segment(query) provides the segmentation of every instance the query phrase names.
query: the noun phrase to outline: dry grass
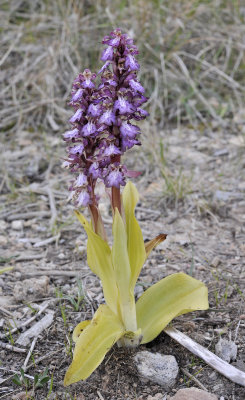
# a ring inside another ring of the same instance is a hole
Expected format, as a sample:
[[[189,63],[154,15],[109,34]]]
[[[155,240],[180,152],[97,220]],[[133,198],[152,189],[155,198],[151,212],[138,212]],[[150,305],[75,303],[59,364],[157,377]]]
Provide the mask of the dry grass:
[[[0,127],[5,132],[21,129],[34,130],[63,131],[65,122],[70,114],[66,104],[69,94],[72,81],[77,73],[87,67],[97,71],[99,66],[100,38],[113,28],[119,26],[134,36],[140,49],[142,65],[141,78],[147,88],[147,93],[150,98],[148,104],[151,114],[150,125],[155,124],[161,128],[173,123],[187,123],[201,130],[214,125],[232,124],[232,118],[243,106],[245,86],[245,49],[244,40],[245,30],[244,17],[245,11],[239,0],[223,0],[209,1],[193,0],[173,2],[169,0],[148,1],[144,0],[127,1],[123,0],[91,1],[41,0],[13,1],[3,0],[1,10],[1,39],[2,56],[0,63],[2,70],[0,75],[1,95]]]

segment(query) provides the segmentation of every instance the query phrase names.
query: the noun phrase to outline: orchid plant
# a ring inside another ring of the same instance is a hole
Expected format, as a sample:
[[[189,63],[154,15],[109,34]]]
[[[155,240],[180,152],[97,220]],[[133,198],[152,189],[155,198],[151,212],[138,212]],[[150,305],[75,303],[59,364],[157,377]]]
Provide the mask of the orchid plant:
[[[166,277],[146,290],[136,303],[134,295],[134,289],[142,267],[153,248],[167,238],[163,233],[145,244],[140,227],[135,216],[135,208],[139,198],[136,188],[130,181],[126,184],[126,177],[138,176],[136,172],[128,170],[121,160],[123,153],[135,145],[139,145],[140,128],[131,121],[144,119],[148,114],[141,106],[148,100],[144,95],[144,89],[136,77],[140,67],[135,57],[139,53],[131,38],[117,29],[103,39],[102,43],[106,45],[101,57],[104,64],[99,72],[100,82],[95,84],[96,75],[87,69],[74,80],[70,103],[76,112],[70,119],[73,128],[64,134],[64,139],[68,145],[68,156],[63,165],[76,175],[70,187],[70,197],[76,208],[88,207],[91,217],[90,223],[77,209],[75,214],[87,233],[87,261],[90,268],[101,280],[104,294],[105,304],[101,304],[91,320],[81,321],[72,332],[75,345],[72,363],[66,373],[64,381],[65,386],[87,378],[103,360],[110,348],[116,343],[120,346],[133,347],[152,341],[174,317],[195,310],[208,309],[207,288],[203,283],[183,273],[177,273]],[[99,198],[96,188],[97,181],[102,181],[110,195],[113,217],[112,231],[113,235],[113,245],[109,245],[104,225],[99,209]],[[125,186],[121,195],[120,186]]]

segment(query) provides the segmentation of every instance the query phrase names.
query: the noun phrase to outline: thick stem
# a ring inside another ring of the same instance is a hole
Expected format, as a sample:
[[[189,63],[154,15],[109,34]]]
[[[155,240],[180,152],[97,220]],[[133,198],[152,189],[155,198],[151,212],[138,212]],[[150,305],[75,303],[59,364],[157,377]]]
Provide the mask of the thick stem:
[[[115,187],[112,187],[112,207],[115,212],[116,207],[117,208],[118,208],[119,213],[121,214],[121,200],[120,189]]]
[[[95,233],[102,237],[103,240],[107,241],[107,238],[106,233],[102,219],[102,218],[99,211],[97,206],[93,204],[91,205],[89,205],[89,211],[90,211],[93,228]]]

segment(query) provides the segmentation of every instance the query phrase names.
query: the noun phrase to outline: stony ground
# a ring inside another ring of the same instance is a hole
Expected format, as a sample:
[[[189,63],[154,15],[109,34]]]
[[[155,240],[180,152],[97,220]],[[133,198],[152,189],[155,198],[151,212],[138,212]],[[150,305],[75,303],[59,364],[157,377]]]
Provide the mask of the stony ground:
[[[78,73],[88,67],[95,72],[100,68],[101,38],[118,25],[134,38],[140,50],[139,60],[141,64],[140,78],[149,99],[146,107],[151,116],[142,125],[142,146],[128,155],[125,161],[129,169],[138,169],[142,173],[135,181],[141,198],[136,211],[146,241],[162,232],[168,234],[167,240],[153,251],[140,276],[136,289],[136,297],[151,284],[172,273],[183,271],[206,283],[209,290],[210,307],[208,311],[189,314],[175,319],[172,325],[213,352],[220,338],[231,340],[237,347],[237,358],[230,363],[245,372],[245,304],[244,300],[245,286],[245,111],[244,107],[245,81],[245,10],[242,1],[216,0],[209,2],[200,0],[176,1],[74,0],[70,2],[63,0],[1,1],[0,125],[1,132],[0,155],[0,269],[11,268],[0,276],[0,399],[48,399],[167,400],[181,388],[198,387],[216,395],[219,400],[245,400],[245,389],[225,378],[163,333],[151,343],[140,349],[175,356],[179,366],[179,373],[175,386],[167,391],[158,385],[142,381],[133,362],[134,353],[113,347],[101,365],[87,381],[63,388],[63,379],[72,357],[72,331],[78,322],[91,317],[103,299],[100,282],[89,270],[86,263],[86,236],[74,215],[73,208],[67,201],[69,175],[60,167],[66,150],[60,135],[68,128],[67,121],[71,113],[67,105],[72,82]],[[102,197],[101,209],[109,237],[112,221],[108,200]],[[21,380],[21,370],[26,375]]]
[[[72,207],[66,201],[68,176],[60,167],[60,158],[63,153],[63,142],[50,134],[43,135],[20,131],[15,137],[8,135],[2,144],[1,150],[4,168],[1,189],[0,240],[2,249],[1,258],[2,267],[12,266],[12,270],[2,275],[0,280],[1,376],[1,398],[9,399],[22,392],[25,399],[25,388],[13,384],[13,377],[24,366],[28,376],[26,386],[31,390],[34,375],[41,375],[47,367],[52,380],[35,389],[32,398],[41,399],[49,398],[106,399],[149,399],[157,393],[172,395],[180,388],[202,385],[210,392],[227,400],[242,400],[245,395],[245,389],[223,377],[163,333],[151,343],[140,348],[176,356],[180,371],[175,387],[166,393],[159,385],[141,381],[132,359],[132,353],[114,347],[101,365],[86,382],[64,389],[62,381],[66,370],[71,360],[71,331],[80,320],[89,318],[103,299],[99,280],[91,273],[86,264],[86,237],[81,227],[74,217]],[[154,135],[148,145],[158,164],[149,160],[150,153],[140,151],[137,158],[137,150],[128,156],[128,163],[142,171],[142,175],[136,183],[140,193],[140,201],[136,212],[146,240],[161,232],[168,233],[168,239],[152,253],[141,274],[136,289],[138,295],[151,284],[169,274],[182,271],[204,281],[209,288],[210,310],[192,313],[175,319],[173,325],[204,346],[213,351],[220,337],[233,340],[238,348],[237,359],[231,363],[245,372],[244,334],[245,324],[244,289],[245,285],[244,261],[245,257],[244,144],[243,127],[237,124],[237,134],[224,129],[205,131],[200,137],[195,130],[187,129],[157,132],[164,138],[168,150],[167,156],[154,146]],[[41,320],[45,328],[26,341],[24,332]],[[111,217],[106,197],[101,208],[108,230],[110,229]],[[79,287],[82,288],[83,299],[78,305]],[[32,356],[25,362],[29,349]],[[7,344],[18,348],[6,348]]]

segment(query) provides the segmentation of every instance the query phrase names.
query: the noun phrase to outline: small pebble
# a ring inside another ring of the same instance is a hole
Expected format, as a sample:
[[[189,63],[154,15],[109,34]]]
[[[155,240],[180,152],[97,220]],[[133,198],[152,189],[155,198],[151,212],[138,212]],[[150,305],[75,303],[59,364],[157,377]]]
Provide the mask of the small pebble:
[[[169,399],[171,400],[218,400],[217,396],[206,391],[193,387],[192,388],[180,389],[174,396]]]
[[[23,220],[15,220],[11,222],[11,228],[17,231],[19,231],[23,229]]]
[[[5,231],[7,227],[7,223],[3,220],[0,220],[0,231]]]
[[[225,339],[220,338],[219,342],[215,345],[215,351],[216,355],[222,359],[227,362],[235,361],[237,356],[237,346],[233,341],[229,341]]]

